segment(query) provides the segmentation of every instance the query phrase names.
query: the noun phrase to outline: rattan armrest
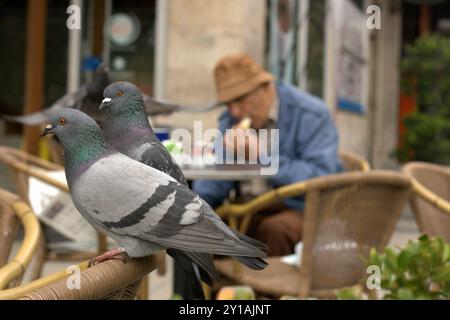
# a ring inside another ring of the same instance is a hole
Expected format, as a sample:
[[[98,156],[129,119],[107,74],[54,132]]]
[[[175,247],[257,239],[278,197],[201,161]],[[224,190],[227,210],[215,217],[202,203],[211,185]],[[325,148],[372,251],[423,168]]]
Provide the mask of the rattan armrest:
[[[283,199],[304,194],[307,190],[307,182],[298,182],[300,183],[295,183],[272,190],[261,195],[244,204],[236,204],[228,203],[223,205],[216,209],[217,214],[222,218],[228,218],[230,227],[240,231],[242,233],[246,233],[250,222],[253,215],[261,210],[280,203]],[[237,219],[242,218],[240,227],[238,227]]]
[[[7,287],[9,283],[15,279],[20,278],[24,273],[31,261],[38,244],[41,233],[40,225],[36,217],[29,206],[24,201],[19,200],[12,203],[12,209],[20,220],[24,229],[24,238],[19,250],[13,259],[0,269],[0,289]]]
[[[77,265],[80,271],[81,286],[79,289],[67,287],[67,278],[72,275],[68,270],[63,270],[39,279],[25,285],[12,289],[0,291],[0,299],[4,300],[11,299],[56,300],[65,299],[93,299],[114,298],[112,294],[118,294],[122,296],[126,294],[136,294],[138,282],[148,274],[157,268],[162,262],[165,256],[165,250],[144,258],[131,259],[125,263],[115,260],[111,260],[89,267],[87,261]],[[129,286],[133,286],[134,292],[126,292]]]
[[[359,171],[366,172],[371,170],[370,166],[368,162],[362,157],[354,153],[342,150],[339,150],[339,156],[343,165],[347,172],[348,171]]]
[[[15,170],[26,174],[26,175],[35,177],[65,192],[69,192],[67,184],[59,181],[47,175],[44,170],[60,171],[65,169],[63,167],[41,159],[37,157],[31,155],[25,154],[19,150],[17,150],[8,147],[0,146],[0,161],[4,162],[7,166]]]
[[[439,209],[446,214],[450,216],[450,202],[433,192],[417,179],[414,173],[418,168],[429,170],[431,170],[437,174],[446,177],[449,182],[450,180],[450,168],[445,166],[439,165],[423,162],[409,162],[403,166],[402,171],[408,175],[412,182],[413,188],[414,193],[427,202],[433,206]]]
[[[435,194],[419,182],[419,181],[412,177],[411,178],[414,192],[417,194],[427,202],[441,210],[448,215],[450,215],[450,202],[449,202]]]
[[[64,168],[60,165],[50,162],[33,155],[24,152],[18,149],[13,148],[5,146],[0,146],[0,161],[1,161],[9,165],[19,161],[42,168],[46,170],[63,170]]]
[[[239,204],[227,203],[216,209],[217,214],[222,218],[228,218],[230,227],[237,229],[241,232],[246,232],[252,216],[257,212],[272,205],[280,203],[282,199],[288,198],[294,196],[298,196],[304,194],[307,190],[307,181],[294,183],[268,192],[244,204]],[[359,171],[366,172],[370,171],[370,165],[365,159],[360,156],[350,152],[339,150],[339,156],[346,171]],[[242,217],[242,221],[239,228],[237,220]]]

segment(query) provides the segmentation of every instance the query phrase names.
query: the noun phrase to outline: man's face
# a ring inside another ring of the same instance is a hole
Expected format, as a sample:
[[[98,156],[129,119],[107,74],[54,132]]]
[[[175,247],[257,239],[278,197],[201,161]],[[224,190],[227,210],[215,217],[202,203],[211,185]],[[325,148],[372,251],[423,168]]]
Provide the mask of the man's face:
[[[264,127],[267,121],[270,107],[273,102],[273,96],[271,84],[268,84],[260,86],[251,92],[237,99],[230,101],[227,105],[229,111],[233,118],[239,121],[248,116],[252,121],[252,128],[259,129]]]

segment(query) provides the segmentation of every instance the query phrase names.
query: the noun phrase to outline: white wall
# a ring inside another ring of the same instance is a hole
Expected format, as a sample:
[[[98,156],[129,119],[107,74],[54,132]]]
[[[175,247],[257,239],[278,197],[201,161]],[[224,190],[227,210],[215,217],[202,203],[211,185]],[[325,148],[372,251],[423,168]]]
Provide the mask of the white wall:
[[[215,0],[169,0],[167,4],[166,56],[164,83],[164,98],[177,102],[202,105],[216,100],[213,73],[214,64],[224,55],[233,53],[246,52],[259,62],[263,63],[265,36],[265,1],[255,0],[242,1],[238,0],[219,1]],[[217,118],[221,110],[204,114],[179,113],[169,117],[158,117],[154,122],[167,124],[192,129],[194,120],[202,118],[204,128],[217,127]]]

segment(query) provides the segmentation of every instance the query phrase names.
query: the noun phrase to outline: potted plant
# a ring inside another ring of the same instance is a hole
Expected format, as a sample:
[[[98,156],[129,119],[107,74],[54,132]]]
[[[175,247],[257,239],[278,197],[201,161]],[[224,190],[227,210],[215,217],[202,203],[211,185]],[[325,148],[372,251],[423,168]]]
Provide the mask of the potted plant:
[[[450,39],[436,35],[419,38],[415,43],[406,47],[405,56],[401,62],[402,80],[402,91],[415,100],[417,107],[415,111],[405,117],[403,123],[406,132],[401,137],[400,146],[397,150],[396,155],[400,161],[416,160],[450,165]]]
[[[336,293],[339,299],[450,299],[450,244],[445,243],[441,238],[433,238],[423,235],[416,241],[410,241],[403,249],[397,250],[388,247],[382,253],[378,253],[375,249],[371,250],[370,255],[366,262],[368,270],[372,270],[370,275],[365,276],[362,280],[360,285],[353,287],[340,290]],[[374,288],[377,284],[379,288]]]

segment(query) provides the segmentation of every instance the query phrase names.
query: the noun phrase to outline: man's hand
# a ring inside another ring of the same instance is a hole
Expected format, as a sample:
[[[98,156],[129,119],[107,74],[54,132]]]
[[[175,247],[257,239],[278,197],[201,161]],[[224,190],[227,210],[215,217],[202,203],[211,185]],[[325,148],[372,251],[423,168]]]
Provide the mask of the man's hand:
[[[249,130],[250,125],[246,119],[235,125],[230,129],[226,129],[224,140],[224,145],[227,150],[231,151],[240,158],[245,158],[246,162],[250,159],[257,159],[258,155],[258,138],[254,130]]]

